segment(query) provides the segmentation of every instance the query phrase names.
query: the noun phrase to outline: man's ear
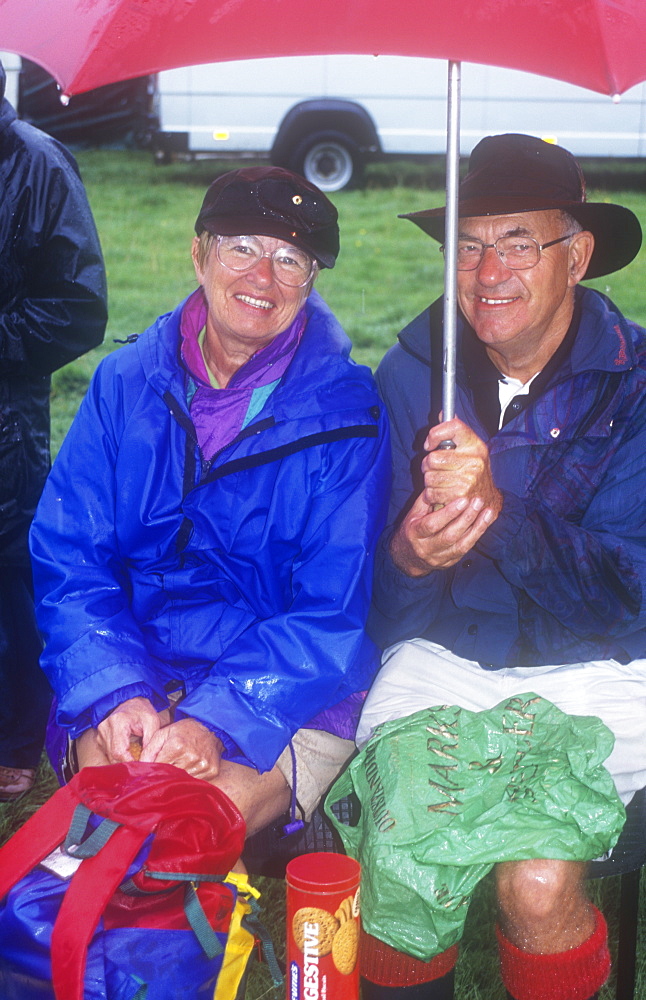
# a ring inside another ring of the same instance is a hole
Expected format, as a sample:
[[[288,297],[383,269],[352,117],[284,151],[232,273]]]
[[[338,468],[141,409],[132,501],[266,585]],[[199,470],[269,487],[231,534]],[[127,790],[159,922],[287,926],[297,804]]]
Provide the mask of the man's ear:
[[[571,287],[578,284],[584,277],[590,262],[591,257],[594,249],[594,237],[592,233],[587,230],[574,234],[567,249],[569,258],[568,264],[569,268],[568,282]]]

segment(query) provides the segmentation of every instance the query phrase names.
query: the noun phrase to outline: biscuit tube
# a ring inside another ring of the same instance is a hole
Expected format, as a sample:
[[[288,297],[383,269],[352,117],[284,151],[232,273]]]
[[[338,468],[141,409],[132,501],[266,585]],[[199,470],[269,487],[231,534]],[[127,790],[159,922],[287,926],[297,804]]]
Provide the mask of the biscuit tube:
[[[286,1000],[355,1000],[359,999],[359,972],[358,961],[360,930],[359,913],[359,863],[346,855],[319,852],[301,856],[291,861],[286,868],[287,900],[287,951]]]

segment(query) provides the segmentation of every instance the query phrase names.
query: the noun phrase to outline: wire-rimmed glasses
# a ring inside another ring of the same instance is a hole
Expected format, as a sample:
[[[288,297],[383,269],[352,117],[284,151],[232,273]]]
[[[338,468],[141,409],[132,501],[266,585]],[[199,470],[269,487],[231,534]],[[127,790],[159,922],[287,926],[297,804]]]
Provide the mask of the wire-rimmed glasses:
[[[254,235],[228,236],[217,235],[217,255],[220,262],[227,268],[234,271],[244,272],[254,267],[263,256],[271,259],[274,275],[279,282],[292,287],[302,287],[310,280],[317,266],[315,261],[304,251],[296,247],[288,245],[279,247],[270,252],[264,250],[261,240]]]

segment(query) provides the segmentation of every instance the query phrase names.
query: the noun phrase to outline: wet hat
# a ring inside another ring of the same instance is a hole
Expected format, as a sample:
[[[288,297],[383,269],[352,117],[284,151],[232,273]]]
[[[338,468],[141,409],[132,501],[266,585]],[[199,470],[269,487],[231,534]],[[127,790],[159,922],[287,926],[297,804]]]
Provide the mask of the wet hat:
[[[471,152],[468,172],[459,187],[459,217],[494,216],[555,209],[565,210],[596,238],[594,250],[586,275],[587,279],[597,277],[621,269],[634,259],[641,246],[642,234],[640,223],[632,211],[620,205],[587,202],[584,176],[579,165],[570,152],[561,147],[521,133],[485,137]],[[400,215],[417,224],[421,229],[440,242],[445,240],[445,207]]]
[[[302,249],[315,258],[322,267],[333,268],[339,251],[338,213],[335,207],[319,189],[297,174],[279,167],[251,167],[229,172],[216,179],[208,188],[194,229],[199,236],[204,231],[219,235],[262,235],[278,238]]]

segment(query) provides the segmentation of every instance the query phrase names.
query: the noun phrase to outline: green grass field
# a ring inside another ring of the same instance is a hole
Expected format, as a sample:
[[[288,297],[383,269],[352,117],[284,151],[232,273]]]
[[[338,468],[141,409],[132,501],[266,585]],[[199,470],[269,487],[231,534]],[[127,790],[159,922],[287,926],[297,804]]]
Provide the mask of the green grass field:
[[[230,166],[206,161],[157,168],[148,153],[125,151],[86,151],[78,156],[104,249],[109,283],[109,323],[104,345],[54,375],[52,397],[52,447],[55,454],[69,426],[96,365],[104,355],[118,346],[114,341],[142,331],[157,315],[170,309],[196,286],[189,254],[195,220],[207,183]],[[435,161],[427,169],[409,164],[381,165],[368,170],[366,189],[333,195],[340,214],[342,249],[336,269],[322,274],[318,286],[352,339],[355,359],[374,368],[388,347],[395,342],[398,330],[442,291],[442,260],[436,244],[396,214],[443,204],[441,171]],[[500,1000],[505,996],[497,974],[492,922],[493,908],[490,885],[486,880],[477,892],[469,913],[455,995],[462,1000]],[[590,283],[612,297],[628,316],[646,325],[646,252],[644,248],[635,262],[624,272]],[[625,171],[618,180],[609,170],[589,177],[590,199],[613,201],[629,206],[646,222],[646,196],[638,191],[644,180],[642,173]],[[51,773],[43,763],[36,789],[19,804],[0,806],[0,843],[55,789]],[[262,880],[267,923],[281,951],[284,915],[282,883]],[[616,944],[617,878],[595,885],[595,892],[610,921],[612,946]],[[279,997],[263,967],[253,973],[247,1000]],[[646,979],[641,978],[636,997],[646,996]],[[612,982],[602,991],[601,1000],[610,1000]],[[605,186],[594,187],[595,175]]]

